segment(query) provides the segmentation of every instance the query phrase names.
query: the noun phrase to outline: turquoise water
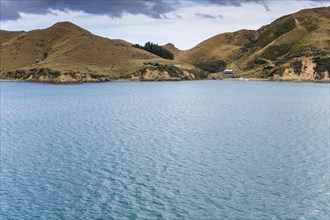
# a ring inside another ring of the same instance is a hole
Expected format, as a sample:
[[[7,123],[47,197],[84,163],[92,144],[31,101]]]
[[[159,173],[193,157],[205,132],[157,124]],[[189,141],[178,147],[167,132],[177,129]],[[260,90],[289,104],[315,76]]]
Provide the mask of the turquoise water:
[[[94,84],[62,85],[10,82],[1,82],[1,219],[202,219],[329,219],[329,84],[264,82],[256,81],[184,81],[180,82],[115,82]]]

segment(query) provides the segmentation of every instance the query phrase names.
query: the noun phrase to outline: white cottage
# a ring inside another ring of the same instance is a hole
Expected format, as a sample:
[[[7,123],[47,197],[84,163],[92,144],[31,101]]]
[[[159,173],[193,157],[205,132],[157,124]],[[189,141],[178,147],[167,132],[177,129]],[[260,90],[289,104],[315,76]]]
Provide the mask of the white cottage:
[[[234,70],[229,69],[225,69],[227,70],[224,70],[224,74],[234,74],[235,73]]]

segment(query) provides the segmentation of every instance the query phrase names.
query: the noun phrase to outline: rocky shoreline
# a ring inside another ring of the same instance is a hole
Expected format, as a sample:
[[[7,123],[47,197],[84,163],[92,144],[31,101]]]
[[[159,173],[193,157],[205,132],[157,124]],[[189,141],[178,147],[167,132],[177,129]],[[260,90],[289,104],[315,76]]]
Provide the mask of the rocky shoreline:
[[[2,79],[1,77],[0,82],[24,82],[54,84],[75,84],[92,83],[113,82],[162,82],[185,81],[189,81],[191,80],[183,79],[164,79],[162,80],[158,79],[152,80],[130,79],[132,78],[126,79],[120,79],[98,80],[94,80],[78,81],[80,80],[74,81],[68,81],[60,82],[57,80],[48,80],[50,81],[44,80],[43,81],[37,80],[33,80],[11,79]],[[266,78],[268,79],[262,78],[244,78],[249,80],[250,81],[263,81],[284,82],[293,82],[302,83],[306,82],[321,83],[330,83],[330,81],[314,80],[288,80],[278,79]],[[239,79],[237,78],[214,79],[212,79],[206,78],[208,79],[195,79],[194,81],[215,80],[235,81],[239,81]]]
[[[18,70],[5,72],[0,75],[0,81],[14,81],[33,82],[42,83],[65,84],[95,83],[99,82],[120,81],[171,81],[194,80],[239,80],[239,78],[228,76],[224,77],[220,74],[211,74],[204,78],[197,77],[193,73],[186,70],[181,70],[177,72],[162,71],[158,69],[149,68],[145,68],[131,74],[118,78],[112,77],[108,75],[96,73],[85,73],[70,71],[63,71],[53,70],[49,68],[33,68],[25,70]],[[299,77],[295,76],[291,73],[292,77],[273,77],[263,78],[247,77],[241,76],[245,79],[260,81],[268,81],[291,82],[321,82],[330,83],[329,76],[319,80],[313,77]]]
[[[79,83],[96,82],[119,81],[169,81],[192,80],[196,80],[194,74],[181,70],[177,73],[173,73],[168,71],[150,68],[144,68],[136,72],[120,77],[115,77],[103,74],[95,73],[85,73],[72,71],[68,71],[62,72],[57,70],[53,70],[49,68],[32,68],[25,70],[24,69],[18,70],[5,72],[1,73],[0,78],[2,80],[22,81],[47,83],[62,84]]]
[[[69,71],[63,72],[59,71],[55,71],[48,68],[34,68],[27,70],[23,70],[9,71],[1,74],[1,80],[27,81],[28,82],[39,82],[59,84],[70,83],[98,82],[104,82],[113,80],[109,76],[105,75],[95,74],[91,73],[89,74],[77,72]]]

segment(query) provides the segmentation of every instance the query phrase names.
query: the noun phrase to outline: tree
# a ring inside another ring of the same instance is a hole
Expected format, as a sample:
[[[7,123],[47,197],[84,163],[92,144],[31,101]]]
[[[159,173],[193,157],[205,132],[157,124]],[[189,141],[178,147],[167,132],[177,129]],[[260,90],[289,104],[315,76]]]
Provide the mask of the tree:
[[[152,53],[165,59],[169,59],[173,60],[174,58],[174,57],[173,53],[172,53],[166,49],[162,47],[157,44],[155,44],[151,42],[146,42],[144,46],[142,46],[138,44],[134,44],[133,47],[146,50],[147,51]]]

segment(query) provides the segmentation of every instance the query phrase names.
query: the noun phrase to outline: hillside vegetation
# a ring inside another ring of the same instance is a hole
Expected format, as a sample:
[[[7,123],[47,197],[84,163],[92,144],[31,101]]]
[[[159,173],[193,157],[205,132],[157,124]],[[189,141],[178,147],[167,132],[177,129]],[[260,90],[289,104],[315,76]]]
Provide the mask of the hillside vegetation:
[[[8,79],[15,79],[36,81],[67,82],[101,81],[117,79],[129,79],[133,73],[144,67],[144,62],[149,61],[154,61],[169,64],[174,61],[164,60],[158,56],[144,50],[132,47],[132,44],[122,40],[113,40],[96,36],[85,30],[69,22],[61,22],[43,30],[35,30],[27,32],[15,32],[1,31],[0,39],[1,43],[0,52],[1,78]]]
[[[165,48],[162,47],[157,44],[151,43],[152,42],[148,42],[143,46],[142,46],[138,44],[134,44],[133,47],[142,49],[154,54],[161,57],[165,59],[169,59],[172,60],[174,59],[174,55],[170,51]]]
[[[223,78],[222,73],[225,68],[232,69],[237,73],[230,77],[251,77],[284,80],[329,81],[330,38],[329,33],[330,7],[303,10],[296,13],[279,18],[270,24],[264,26],[257,30],[241,30],[236,32],[220,34],[204,41],[189,50],[181,51],[171,43],[161,46],[148,42],[144,46],[134,45],[123,40],[114,40],[97,36],[69,22],[60,22],[46,29],[26,32],[22,31],[0,31],[0,78],[5,79],[12,79],[30,81],[55,82],[59,83],[68,82],[103,81],[118,79],[149,80],[175,80],[188,79]],[[153,67],[154,63],[161,64]]]
[[[284,80],[329,80],[329,63],[322,62],[322,68],[318,67],[317,61],[326,60],[330,57],[330,28],[329,24],[330,16],[330,7],[325,8],[307,9],[278,19],[268,25],[262,27],[256,31],[250,30],[242,30],[231,33],[226,33],[218,35],[206,40],[189,50],[176,52],[176,59],[196,65],[214,60],[223,60],[227,67],[242,73],[238,76],[265,78]],[[300,74],[294,74],[299,66],[292,67],[291,63],[295,61],[300,62],[301,66]]]

